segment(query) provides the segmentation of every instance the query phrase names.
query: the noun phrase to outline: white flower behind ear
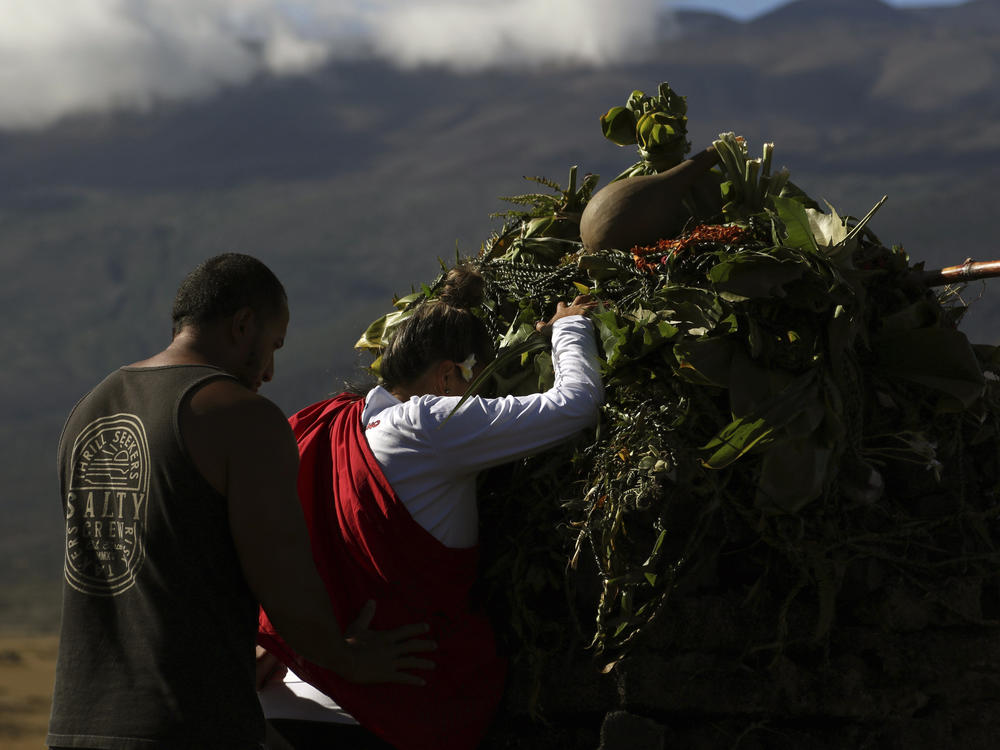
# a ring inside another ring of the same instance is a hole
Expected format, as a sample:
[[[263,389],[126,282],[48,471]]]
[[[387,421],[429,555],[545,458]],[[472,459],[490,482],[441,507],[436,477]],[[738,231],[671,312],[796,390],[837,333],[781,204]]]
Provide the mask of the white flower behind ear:
[[[476,364],[476,357],[474,353],[468,356],[464,361],[457,363],[463,378],[467,382],[471,382],[473,378],[473,369]]]

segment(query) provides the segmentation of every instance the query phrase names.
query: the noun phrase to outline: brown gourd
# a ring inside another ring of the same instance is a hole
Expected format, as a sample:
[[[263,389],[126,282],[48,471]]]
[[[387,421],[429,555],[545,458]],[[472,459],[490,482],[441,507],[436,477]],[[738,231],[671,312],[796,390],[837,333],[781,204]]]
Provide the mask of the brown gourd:
[[[583,211],[580,222],[580,236],[586,250],[595,251],[610,249],[629,250],[633,247],[651,245],[661,239],[675,237],[683,228],[690,215],[683,203],[684,196],[719,161],[714,146],[710,147],[662,173],[627,178],[613,182],[594,194]]]

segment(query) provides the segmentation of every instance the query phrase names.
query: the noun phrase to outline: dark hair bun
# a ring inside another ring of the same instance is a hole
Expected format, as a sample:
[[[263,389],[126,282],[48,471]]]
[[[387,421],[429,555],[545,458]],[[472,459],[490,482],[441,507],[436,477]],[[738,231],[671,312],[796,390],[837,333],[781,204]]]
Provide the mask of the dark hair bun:
[[[484,279],[478,272],[467,266],[460,266],[450,271],[444,282],[443,288],[439,295],[439,300],[454,308],[468,310],[481,305],[483,300]]]

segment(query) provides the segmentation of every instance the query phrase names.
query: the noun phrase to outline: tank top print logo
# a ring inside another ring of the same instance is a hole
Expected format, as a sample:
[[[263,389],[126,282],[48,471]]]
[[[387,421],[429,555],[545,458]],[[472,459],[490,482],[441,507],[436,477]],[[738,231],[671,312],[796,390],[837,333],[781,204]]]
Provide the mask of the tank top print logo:
[[[150,475],[149,449],[143,422],[133,415],[118,414],[93,421],[77,437],[72,449],[70,482],[66,502],[66,538],[65,577],[70,586],[85,594],[115,596],[129,589],[134,583],[145,558],[144,543]]]

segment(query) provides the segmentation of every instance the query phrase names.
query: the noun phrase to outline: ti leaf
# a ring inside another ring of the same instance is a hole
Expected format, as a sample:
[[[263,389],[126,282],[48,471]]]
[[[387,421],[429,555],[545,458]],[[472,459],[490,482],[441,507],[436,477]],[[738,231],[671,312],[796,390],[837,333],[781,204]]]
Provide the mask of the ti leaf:
[[[781,196],[772,196],[773,203],[785,230],[785,244],[790,247],[794,247],[806,251],[818,252],[818,248],[805,207],[797,200]]]
[[[381,350],[387,345],[392,333],[399,324],[413,313],[407,310],[398,310],[381,317],[371,324],[355,344],[354,349]]]
[[[985,391],[985,379],[978,358],[964,333],[954,329],[935,327],[903,331],[894,331],[875,338],[872,344],[877,356],[877,368],[887,376],[917,383],[951,396],[967,408],[973,404]]]
[[[604,353],[608,368],[613,368],[622,357],[623,350],[628,341],[629,333],[628,325],[623,326],[619,325],[617,316],[612,310],[604,310],[592,314],[591,318],[596,328]]]
[[[804,264],[794,261],[783,261],[771,256],[761,255],[750,256],[736,254],[710,269],[707,275],[717,291],[724,292],[751,299],[785,296],[784,285],[801,278],[808,269]]]
[[[673,352],[677,362],[677,372],[684,379],[696,384],[726,387],[729,383],[732,359],[740,346],[736,340],[728,337],[705,337],[698,339],[681,341],[674,345]]]
[[[779,437],[779,431],[795,422],[805,413],[811,413],[821,406],[816,372],[808,372],[791,381],[777,393],[765,400],[751,412],[735,419],[724,427],[700,449],[711,454],[701,462],[706,468],[719,469],[729,465],[754,448],[762,447]]]
[[[756,499],[757,507],[789,513],[796,513],[819,496],[828,477],[833,450],[818,432],[804,439],[788,440],[773,443],[763,457]]]
[[[763,417],[757,416],[736,419],[728,424],[708,442],[701,449],[712,454],[702,462],[706,468],[719,469],[726,467],[760,444],[766,444],[773,435],[776,428]]]

